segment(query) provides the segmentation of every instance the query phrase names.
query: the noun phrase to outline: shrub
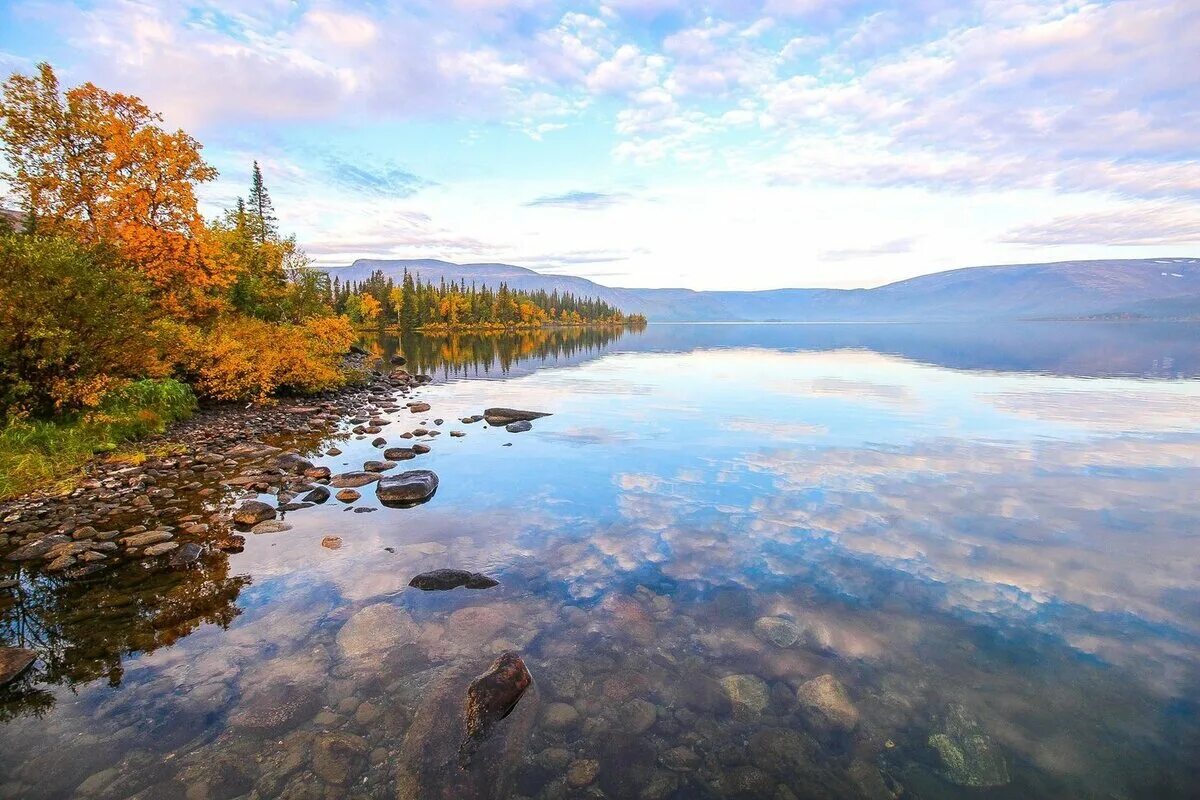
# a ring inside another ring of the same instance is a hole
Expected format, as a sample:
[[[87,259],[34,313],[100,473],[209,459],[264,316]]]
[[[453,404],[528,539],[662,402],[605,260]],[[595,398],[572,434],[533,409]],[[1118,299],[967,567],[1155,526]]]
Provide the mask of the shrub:
[[[310,393],[343,386],[347,378],[342,368],[342,359],[355,337],[352,327],[344,317],[313,318],[299,324],[275,323],[245,317],[226,317],[205,328],[171,322],[158,325],[158,341],[168,360],[204,396],[220,400],[262,400],[279,391]]]
[[[147,307],[143,283],[108,247],[84,245],[67,238],[0,234],[0,413],[23,412],[42,415],[94,406],[106,392],[126,379],[147,374],[149,353]]]
[[[113,450],[122,443],[151,434],[161,433],[170,422],[189,416],[197,401],[189,387],[178,381],[168,380],[143,380],[122,385],[104,394],[95,409],[61,417],[51,421],[18,418],[10,420],[0,431],[0,500],[19,495],[38,487],[65,484],[76,469],[96,453]]]

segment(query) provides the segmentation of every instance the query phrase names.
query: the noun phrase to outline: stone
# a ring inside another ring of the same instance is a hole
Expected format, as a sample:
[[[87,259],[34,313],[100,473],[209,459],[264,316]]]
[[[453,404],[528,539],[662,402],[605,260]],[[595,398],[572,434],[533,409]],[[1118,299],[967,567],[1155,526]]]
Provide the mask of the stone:
[[[307,503],[320,504],[324,503],[331,497],[329,489],[323,486],[317,486],[301,497],[302,501]]]
[[[694,771],[701,765],[701,759],[693,750],[685,746],[679,746],[664,752],[660,757],[660,763],[666,768],[673,771],[682,772]]]
[[[228,720],[232,727],[269,735],[275,735],[294,728],[311,717],[320,706],[320,695],[309,687],[288,683],[274,683],[255,691],[243,699],[236,710]]]
[[[489,736],[496,725],[511,713],[528,687],[532,682],[532,678],[519,654],[514,651],[506,651],[493,661],[487,671],[474,679],[467,690],[466,713],[466,735],[460,748],[460,755],[467,761],[477,749],[480,743]]]
[[[943,722],[943,731],[930,735],[928,745],[937,752],[942,766],[941,773],[949,782],[962,786],[980,788],[1006,785],[1011,779],[1003,753],[997,748],[963,706],[955,704],[950,707]]]
[[[490,426],[497,427],[520,421],[531,421],[552,415],[546,412],[538,412],[506,408],[489,408],[484,411],[484,418]]]
[[[722,777],[722,786],[725,796],[736,798],[769,798],[774,796],[776,782],[768,773],[756,767],[750,766],[742,766],[734,768]]]
[[[360,737],[344,732],[329,732],[318,735],[313,743],[312,756],[312,769],[325,783],[341,786],[349,784],[359,771],[365,767],[369,749],[366,741]]]
[[[320,543],[322,547],[333,550],[339,549],[342,545],[342,540],[340,537],[332,536],[327,536],[322,538]]]
[[[464,570],[450,569],[440,569],[415,576],[410,582],[409,586],[426,591],[442,591],[462,587],[470,589],[485,589],[500,585],[497,581],[479,573],[472,573]]]
[[[330,481],[330,486],[334,488],[360,488],[376,481],[380,480],[380,476],[374,473],[363,471],[354,471],[333,476]]]
[[[418,455],[430,453],[431,449],[428,445],[417,443],[411,446],[411,450],[414,454]]]
[[[850,699],[843,685],[830,674],[825,674],[804,683],[797,689],[797,700],[801,705],[814,710],[822,716],[834,727],[845,730],[852,730],[859,722],[859,712]]]
[[[47,571],[52,572],[60,572],[74,565],[78,561],[75,556],[68,554],[63,554],[52,560],[46,567]]]
[[[594,782],[599,772],[600,765],[598,761],[591,759],[579,759],[570,763],[567,769],[566,778],[568,785],[574,788],[581,788]]]
[[[731,675],[721,680],[721,684],[733,707],[735,716],[757,716],[767,707],[769,696],[769,689],[766,683],[755,675]]]
[[[199,560],[203,553],[203,549],[198,543],[187,543],[172,555],[169,561],[170,565],[176,567],[187,566]]]
[[[429,411],[431,407],[428,403],[420,402],[414,402],[409,407],[410,412],[415,414]]]
[[[368,461],[364,463],[363,468],[365,471],[379,473],[385,472],[396,467],[396,463],[391,461]]]
[[[657,710],[653,703],[642,699],[633,699],[619,707],[619,722],[621,729],[632,735],[640,735],[653,726],[657,719]]]
[[[175,542],[164,542],[144,548],[144,556],[155,557],[170,552],[178,548],[179,544]]]
[[[389,461],[398,462],[415,458],[416,454],[412,449],[408,448],[394,447],[396,448],[388,448],[384,453],[384,457]]]
[[[336,499],[344,503],[351,503],[356,501],[361,498],[361,493],[353,489],[346,488],[337,492]]]
[[[529,432],[532,428],[531,423],[524,420],[515,422],[505,425],[505,431],[512,433]]]
[[[378,663],[378,658],[400,645],[415,640],[419,633],[419,629],[405,610],[389,603],[377,603],[357,611],[342,627],[335,638],[343,657],[349,660]]]
[[[466,436],[465,432],[457,430],[451,430],[449,435],[453,438],[461,438]]]
[[[561,731],[569,729],[577,725],[580,719],[580,714],[573,706],[562,702],[555,702],[547,705],[542,715],[542,724],[549,729]]]
[[[230,553],[239,553],[244,550],[245,540],[243,536],[233,534],[220,537],[213,542],[214,546],[223,552]]]
[[[285,452],[276,457],[275,463],[278,468],[287,473],[300,474],[315,467],[312,462],[293,452]]]
[[[37,659],[37,653],[30,649],[15,647],[0,647],[0,687],[4,686],[20,677]]]
[[[761,617],[754,623],[754,633],[760,640],[781,648],[787,648],[793,646],[800,639],[802,632],[801,628],[793,622],[783,617]]]
[[[307,469],[303,473],[305,477],[315,480],[325,479],[331,477],[331,471],[328,467],[320,466]]]
[[[173,538],[173,534],[163,531],[151,531],[126,537],[121,540],[122,544],[129,548],[142,547],[153,545],[169,541]],[[274,513],[272,510],[272,517]]]
[[[263,521],[275,518],[276,511],[273,507],[264,502],[256,500],[247,500],[233,510],[233,520],[236,524],[251,526]]]
[[[73,541],[70,537],[59,534],[49,534],[22,546],[13,551],[6,556],[7,560],[14,561],[24,561],[42,557],[55,547]]]
[[[410,507],[427,501],[435,494],[439,482],[436,474],[428,470],[411,470],[392,476],[381,478],[376,487],[376,495],[382,504],[389,507]]]
[[[387,444],[387,440],[383,437],[377,437],[372,440],[371,444],[373,447],[380,448]]]
[[[268,520],[254,525],[249,531],[254,534],[264,534],[284,532],[291,530],[292,526],[277,520]]]

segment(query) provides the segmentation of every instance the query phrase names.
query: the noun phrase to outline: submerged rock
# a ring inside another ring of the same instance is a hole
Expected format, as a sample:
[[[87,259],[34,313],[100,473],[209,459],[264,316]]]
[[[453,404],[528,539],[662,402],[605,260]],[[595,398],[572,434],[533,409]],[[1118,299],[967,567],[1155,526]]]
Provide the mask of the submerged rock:
[[[419,630],[405,610],[389,603],[377,603],[357,611],[342,627],[335,638],[343,658],[366,663],[373,662],[378,666],[378,659],[393,649],[416,638]]]
[[[488,424],[496,427],[505,426],[511,423],[522,421],[527,422],[552,415],[548,412],[538,412],[506,408],[490,408],[485,410],[484,417]]]
[[[754,624],[755,635],[761,640],[781,648],[791,647],[800,639],[802,631],[796,623],[784,617],[761,617]]]
[[[187,566],[197,561],[203,553],[203,549],[198,543],[188,543],[180,547],[178,551],[174,553],[169,560],[170,565],[176,567]]]
[[[429,500],[437,490],[439,482],[438,477],[434,472],[427,470],[411,470],[379,480],[376,489],[377,497],[383,505],[391,507],[408,507],[420,504]]]
[[[37,655],[35,651],[23,648],[13,647],[0,647],[0,686],[4,686],[16,679],[36,661]]]
[[[769,697],[769,689],[766,683],[755,675],[730,675],[721,680],[721,684],[733,707],[734,715],[739,716],[755,716],[761,713],[767,706]]]
[[[297,474],[303,473],[314,468],[313,463],[294,452],[287,452],[280,455],[276,458],[276,466],[285,472]]]
[[[71,542],[72,538],[59,534],[49,534],[22,546],[7,555],[7,560],[14,561],[30,560],[44,556],[52,549],[59,545]]]
[[[527,421],[517,421],[519,422],[510,423],[505,426],[505,430],[512,433],[526,432],[532,429],[531,423]]]
[[[853,729],[859,722],[859,712],[850,699],[843,685],[831,675],[825,674],[804,683],[797,689],[797,698],[801,705],[814,709],[836,728],[847,730]]]
[[[440,569],[416,575],[410,582],[408,586],[427,591],[438,591],[451,590],[458,587],[465,587],[469,589],[485,589],[499,585],[499,582],[480,573],[472,573],[465,570],[451,569]]]
[[[929,737],[928,743],[937,753],[942,765],[942,775],[949,781],[958,785],[970,787],[989,787],[1005,785],[1011,780],[1003,754],[980,728],[978,724],[962,705],[952,705],[949,710],[944,721],[944,730]]]
[[[249,526],[275,518],[276,509],[264,502],[256,500],[247,500],[233,511],[233,521],[238,524]]]
[[[320,543],[322,547],[334,550],[339,549],[342,545],[342,540],[340,537],[332,536],[324,536]]]
[[[465,763],[478,748],[480,742],[487,737],[498,723],[510,714],[533,680],[519,654],[513,651],[505,651],[493,662],[487,671],[473,680],[468,688],[466,706],[466,735],[460,748],[460,756]]]

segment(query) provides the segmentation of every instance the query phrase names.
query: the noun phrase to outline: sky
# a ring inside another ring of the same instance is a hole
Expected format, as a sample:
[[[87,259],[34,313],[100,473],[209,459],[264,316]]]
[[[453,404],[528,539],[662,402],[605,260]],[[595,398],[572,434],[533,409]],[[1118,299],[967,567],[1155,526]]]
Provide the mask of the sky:
[[[200,140],[221,177],[201,190],[204,210],[213,217],[246,191],[252,161],[260,162],[281,220],[319,265],[347,264],[359,257],[438,258],[461,262],[501,262],[581,276],[612,286],[753,289],[803,286],[862,287],[961,266],[1082,259],[1196,256],[1200,244],[1200,1],[1067,2],[1008,0],[413,0],[406,2],[275,0],[80,1],[0,0],[0,72],[27,71],[49,60],[66,86],[86,82],[134,94]]]

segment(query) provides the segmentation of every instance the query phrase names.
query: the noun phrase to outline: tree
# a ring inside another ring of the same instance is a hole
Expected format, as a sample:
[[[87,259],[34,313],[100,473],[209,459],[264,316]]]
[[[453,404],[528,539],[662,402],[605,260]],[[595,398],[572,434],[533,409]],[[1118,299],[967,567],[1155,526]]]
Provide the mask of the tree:
[[[261,245],[278,239],[278,231],[277,220],[269,193],[264,183],[262,173],[257,161],[253,162],[251,189],[247,204],[249,208],[249,224],[253,238]]]
[[[0,102],[0,140],[7,167],[0,175],[13,189],[34,233],[73,236],[88,244],[113,243],[122,259],[145,277],[157,308],[176,317],[202,317],[219,310],[232,276],[198,211],[194,187],[215,178],[217,172],[200,157],[201,145],[183,131],[169,132],[160,127],[161,118],[135,97],[106,91],[87,83],[62,93],[52,67],[41,63],[36,76],[14,74],[3,84]]]

